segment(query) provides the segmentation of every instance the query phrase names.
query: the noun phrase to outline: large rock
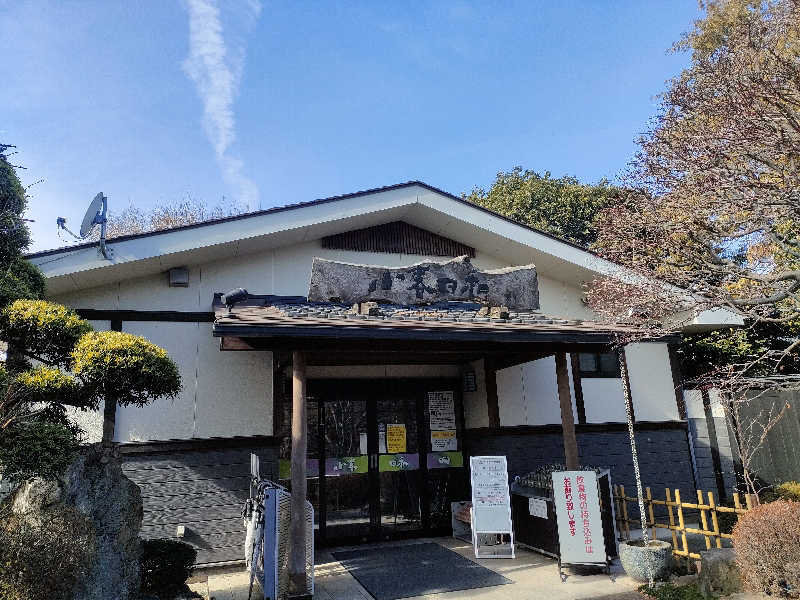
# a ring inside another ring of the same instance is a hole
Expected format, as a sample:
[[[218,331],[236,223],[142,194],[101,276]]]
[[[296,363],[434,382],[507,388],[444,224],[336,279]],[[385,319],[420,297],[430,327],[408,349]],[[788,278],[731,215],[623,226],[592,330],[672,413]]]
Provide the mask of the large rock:
[[[88,575],[73,590],[72,600],[126,600],[138,597],[140,585],[139,562],[141,551],[139,536],[143,514],[141,494],[139,488],[123,474],[119,459],[112,447],[96,444],[85,448],[58,481],[30,480],[21,486],[10,500],[12,513],[32,522],[41,521],[47,512],[63,509],[73,509],[88,518],[94,529],[96,551],[94,560],[88,569]]]
[[[538,280],[535,267],[531,265],[486,271],[478,270],[466,255],[446,262],[424,262],[406,267],[395,268],[337,262],[314,257],[308,297],[310,301],[335,301],[350,304],[372,301],[388,302],[403,305],[426,304],[454,300],[478,301],[493,306],[505,306],[512,310],[535,310],[539,308]]]
[[[705,598],[725,596],[742,591],[740,572],[736,563],[736,556],[734,548],[721,548],[700,552],[701,560],[700,570],[697,582],[698,588]]]

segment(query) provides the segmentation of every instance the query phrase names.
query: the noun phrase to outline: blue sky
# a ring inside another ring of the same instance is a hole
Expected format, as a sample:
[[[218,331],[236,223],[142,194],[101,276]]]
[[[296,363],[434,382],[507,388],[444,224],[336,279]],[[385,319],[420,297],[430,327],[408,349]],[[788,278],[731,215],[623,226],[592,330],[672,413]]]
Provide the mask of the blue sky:
[[[133,204],[145,208],[191,195],[215,206],[224,195],[263,208],[417,179],[457,194],[490,185],[496,173],[516,165],[591,182],[619,174],[635,150],[634,140],[656,110],[655,97],[688,60],[665,52],[698,15],[696,0],[533,2],[279,2],[248,0],[153,0],[146,2],[57,2],[0,0],[0,39],[5,40],[5,56],[0,66],[0,140],[19,146],[14,161],[28,168],[20,173],[25,184],[43,180],[30,189],[35,250],[63,245],[56,234],[56,215],[78,224],[87,203],[99,191],[106,193],[113,211]]]

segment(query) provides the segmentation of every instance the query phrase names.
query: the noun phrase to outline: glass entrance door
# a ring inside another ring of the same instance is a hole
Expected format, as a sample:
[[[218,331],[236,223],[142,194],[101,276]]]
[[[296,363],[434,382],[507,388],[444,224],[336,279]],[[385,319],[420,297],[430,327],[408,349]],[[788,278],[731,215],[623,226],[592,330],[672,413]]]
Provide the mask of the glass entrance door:
[[[347,380],[313,381],[317,426],[314,432],[309,426],[309,435],[318,438],[319,492],[315,506],[319,512],[319,541],[326,546],[419,535],[449,525],[449,502],[454,499],[461,499],[465,492],[459,482],[464,478],[460,436],[460,401],[451,381]],[[450,391],[430,392],[437,389]]]
[[[325,459],[324,504],[325,534],[326,540],[370,537],[373,510],[371,494],[369,448],[369,418],[366,400],[337,400],[322,402],[324,450]]]
[[[401,395],[397,397],[384,397],[375,399],[378,441],[378,482],[379,500],[378,504],[380,537],[390,537],[394,534],[416,530],[423,528],[422,472],[420,468],[420,404],[418,398]]]

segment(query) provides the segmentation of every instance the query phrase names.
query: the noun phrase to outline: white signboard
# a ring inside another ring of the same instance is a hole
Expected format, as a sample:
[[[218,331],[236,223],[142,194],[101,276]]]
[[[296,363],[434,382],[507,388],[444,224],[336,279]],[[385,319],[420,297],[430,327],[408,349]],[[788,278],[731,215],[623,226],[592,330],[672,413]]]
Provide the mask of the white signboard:
[[[529,514],[534,517],[546,519],[548,518],[547,508],[547,504],[546,500],[539,498],[535,498],[531,497],[533,498],[529,498]]]
[[[472,499],[474,514],[473,529],[478,532],[504,532],[510,530],[510,499],[506,461],[505,456],[470,457]]]
[[[443,451],[457,451],[457,447],[454,391],[435,391],[428,393],[428,402],[431,438],[431,448],[432,452]]]
[[[567,564],[606,564],[606,557],[599,498],[597,476],[594,471],[558,471],[552,473],[554,497],[558,528],[561,562]]]
[[[476,456],[470,458],[470,471],[472,494],[472,518],[471,523],[475,553],[476,558],[492,557],[497,558],[514,557],[514,544],[506,456]],[[508,534],[510,538],[510,554],[504,555],[491,554],[486,556],[479,554],[480,541],[483,533],[498,534]]]

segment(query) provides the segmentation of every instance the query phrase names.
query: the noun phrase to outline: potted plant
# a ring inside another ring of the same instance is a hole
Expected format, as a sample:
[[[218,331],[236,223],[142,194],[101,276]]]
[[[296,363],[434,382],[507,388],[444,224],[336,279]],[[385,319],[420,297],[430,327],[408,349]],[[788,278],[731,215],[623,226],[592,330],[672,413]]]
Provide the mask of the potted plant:
[[[659,540],[649,540],[645,546],[643,540],[619,541],[619,558],[625,572],[635,580],[645,582],[652,580],[666,579],[670,575],[672,563],[672,544]]]

